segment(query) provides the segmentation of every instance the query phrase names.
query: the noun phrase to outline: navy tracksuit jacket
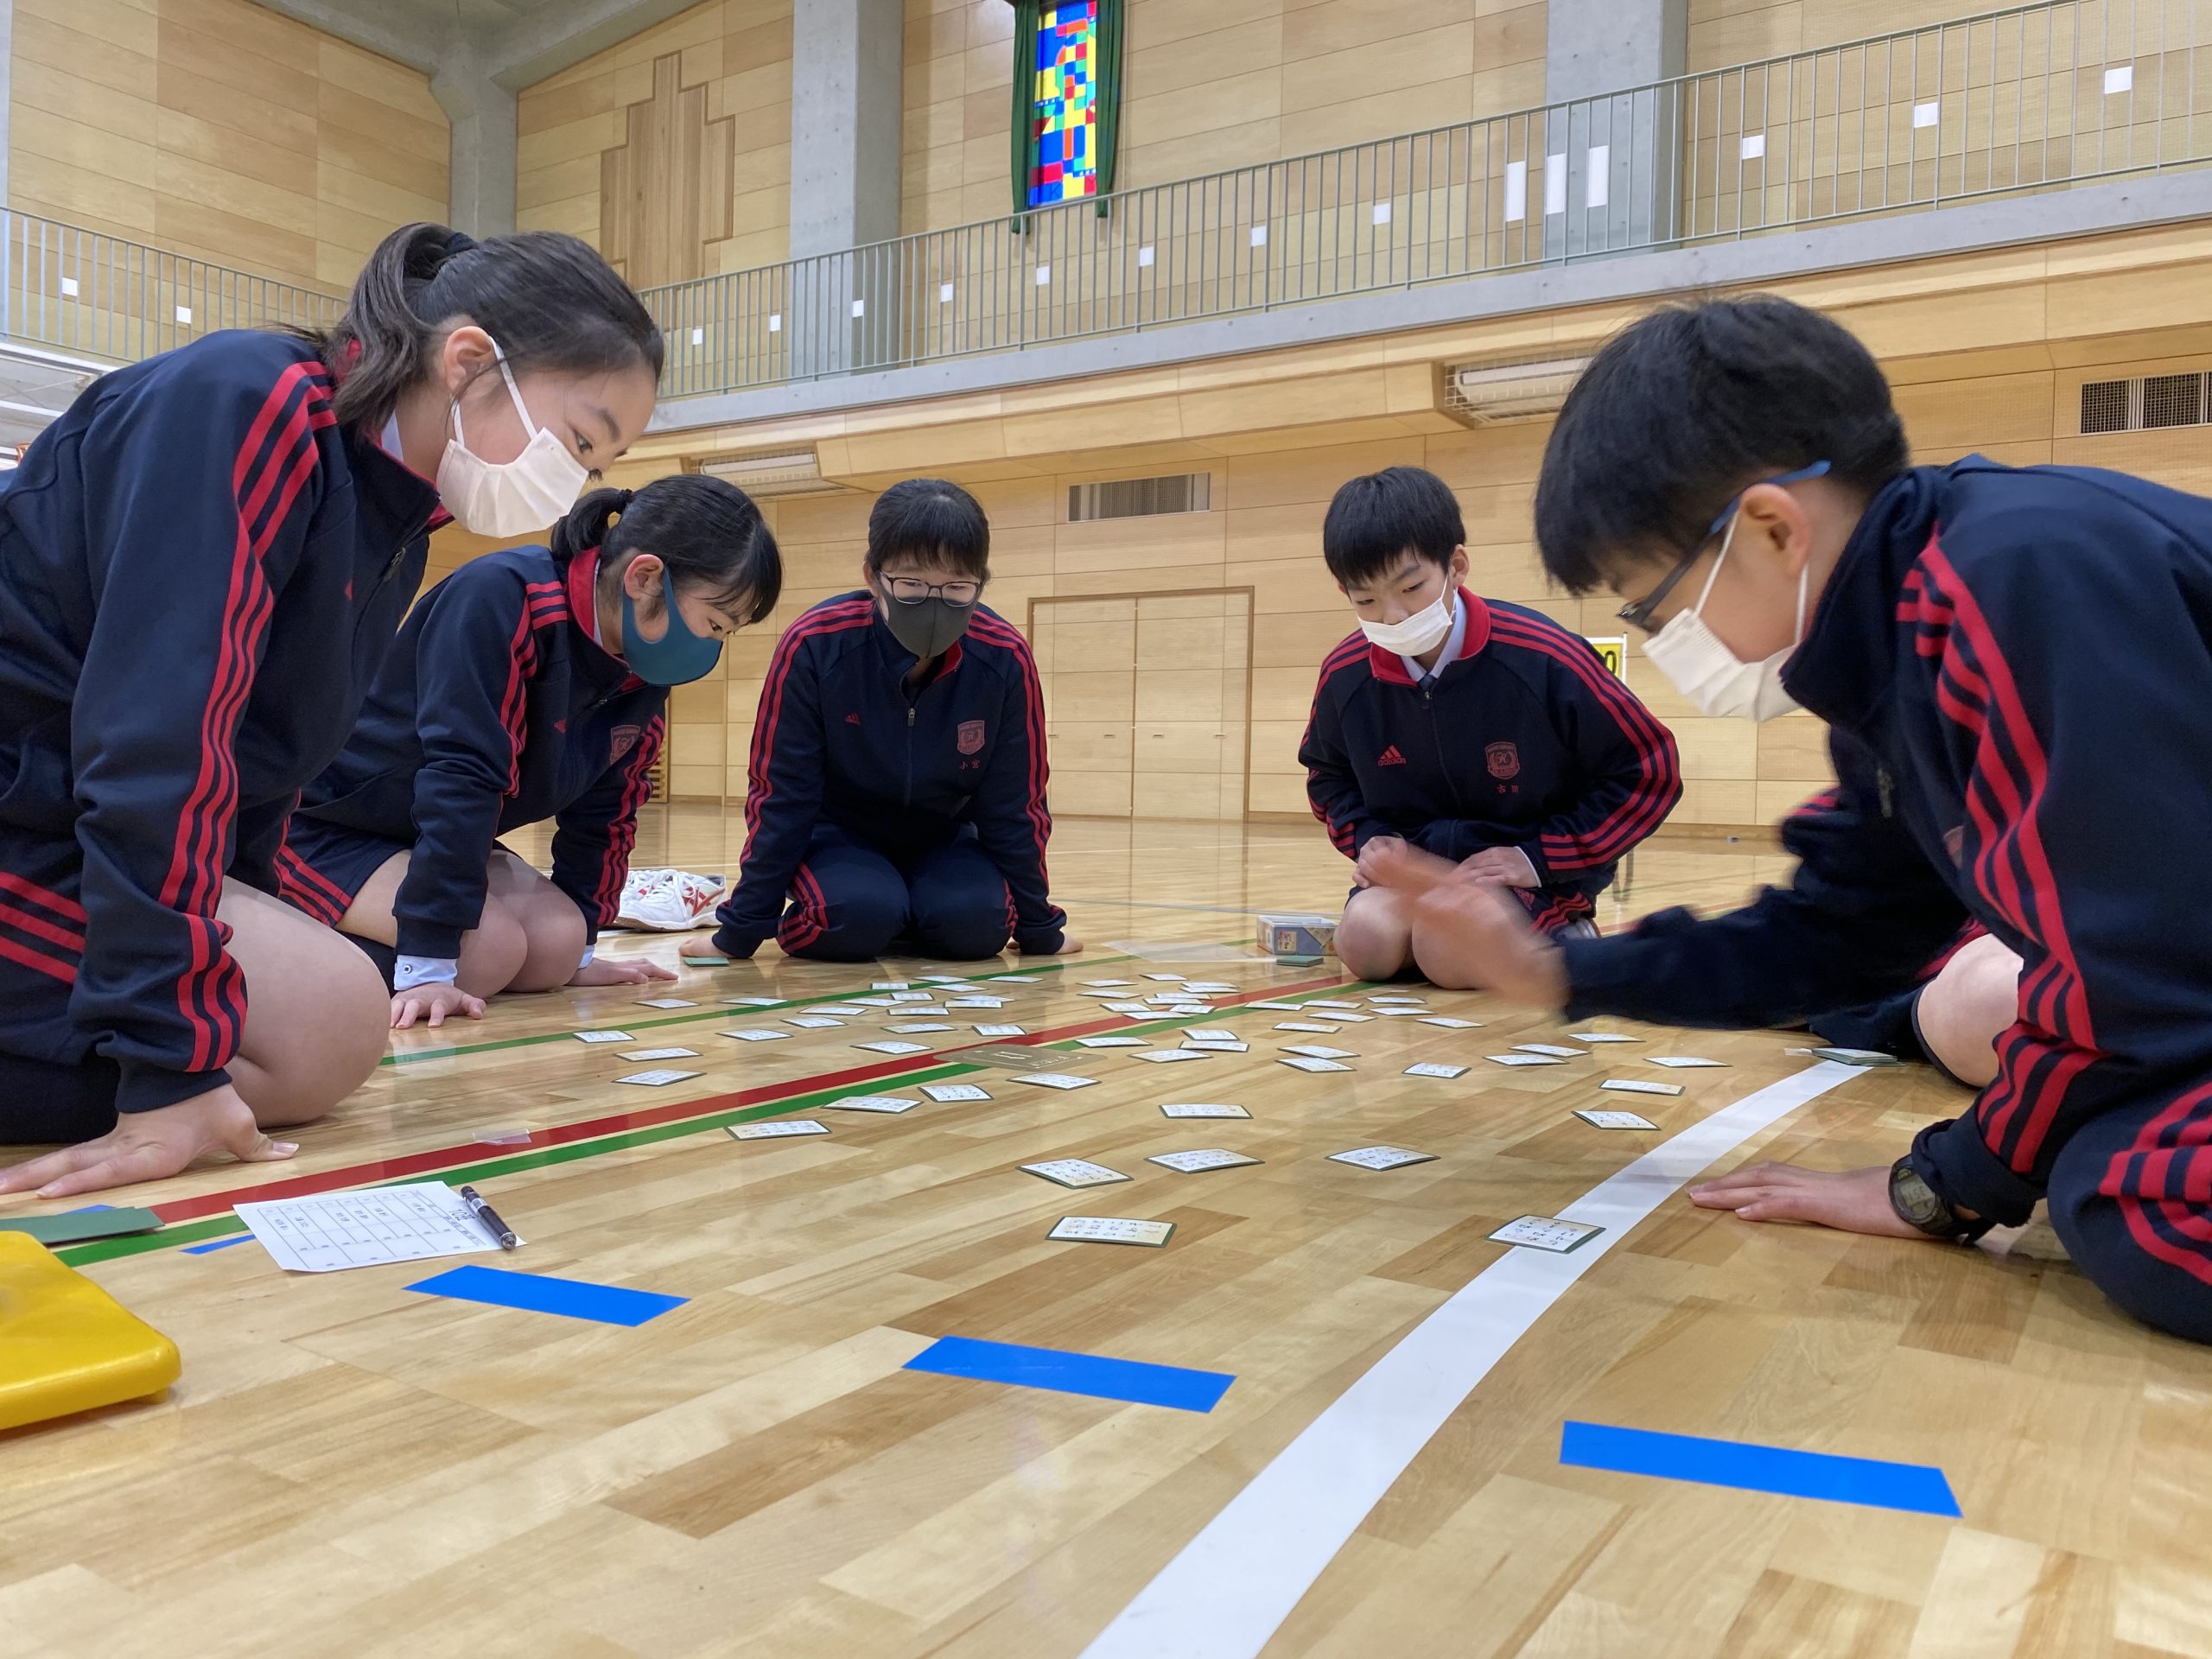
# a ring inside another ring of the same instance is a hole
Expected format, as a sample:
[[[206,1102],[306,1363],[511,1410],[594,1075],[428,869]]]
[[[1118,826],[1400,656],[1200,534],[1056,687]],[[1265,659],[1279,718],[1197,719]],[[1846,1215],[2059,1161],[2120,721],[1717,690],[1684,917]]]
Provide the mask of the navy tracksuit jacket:
[[[1802,1019],[1909,984],[1971,915],[2023,957],[2018,1020],[1999,1040],[1999,1074],[1967,1115],[1921,1132],[1910,1154],[1917,1171],[1954,1205],[2015,1224],[2041,1196],[2075,1261],[2123,1307],[2165,1329],[2212,1341],[2212,933],[2192,925],[2212,835],[2212,502],[2108,472],[2063,467],[2007,468],[1977,457],[1910,473],[1877,494],[1852,537],[1783,678],[1791,695],[1835,728],[1840,788],[1792,840],[1803,861],[1791,886],[1710,921],[1670,910],[1620,937],[1567,946],[1574,1016],[1608,1011],[1664,1022],[1754,1027]]]
[[[1307,768],[1309,800],[1338,849],[1351,858],[1376,835],[1392,835],[1454,861],[1491,848],[1516,848],[1529,858],[1540,887],[1516,892],[1539,926],[1553,933],[1589,918],[1619,859],[1660,824],[1682,792],[1673,738],[1580,637],[1538,613],[1459,591],[1469,617],[1460,656],[1417,687],[1397,653],[1373,646],[1357,631],[1325,658],[1299,760]]]
[[[20,467],[0,479],[0,1052],[71,1065],[99,1055],[118,1066],[116,1105],[126,1112],[162,1107],[225,1083],[245,1014],[245,988],[214,914],[226,873],[267,891],[296,791],[337,753],[423,572],[435,488],[332,414],[330,375],[307,343],[276,334],[225,332],[102,377],[31,444]]]
[[[828,945],[824,935],[849,931],[858,943],[841,955],[874,956],[912,921],[931,953],[963,957],[995,953],[1010,937],[1022,951],[1052,952],[1062,944],[1065,914],[1050,902],[1045,855],[1052,823],[1046,804],[1047,764],[1041,690],[1027,644],[1019,632],[984,606],[918,691],[903,683],[917,661],[877,615],[874,599],[865,589],[817,603],[796,620],[779,640],[763,686],[751,753],[746,812],[747,832],[738,885],[717,912],[716,949],[746,957],[772,932],[795,955]],[[845,930],[841,912],[887,910],[886,860],[912,887],[907,914],[874,914]]]
[[[664,735],[667,688],[644,683],[594,640],[597,550],[585,550],[563,568],[543,546],[521,546],[475,558],[434,588],[408,617],[342,753],[302,795],[301,849],[325,825],[412,849],[396,906],[399,954],[448,960],[459,956],[461,934],[478,926],[486,897],[488,859],[498,835],[552,817],[552,880],[583,912],[588,938],[617,917],[637,823]],[[334,925],[373,865],[350,880],[315,868],[313,855],[287,861],[285,896]]]

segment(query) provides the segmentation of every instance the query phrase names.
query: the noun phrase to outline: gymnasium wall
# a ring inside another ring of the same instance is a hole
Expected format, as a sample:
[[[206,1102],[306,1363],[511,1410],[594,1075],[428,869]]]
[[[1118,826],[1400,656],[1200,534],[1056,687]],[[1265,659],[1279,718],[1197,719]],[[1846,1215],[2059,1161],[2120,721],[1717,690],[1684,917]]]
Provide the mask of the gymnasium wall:
[[[1920,29],[1995,8],[1955,0],[1690,0],[1688,67],[1693,73],[1759,60],[1903,30]],[[2119,16],[2138,0],[2115,0],[2110,10]]]
[[[423,75],[243,0],[18,0],[13,10],[9,207],[289,283],[343,291],[373,245],[392,226],[417,219],[442,219],[448,209],[448,124]]]
[[[1541,0],[1130,0],[1127,11],[1117,189],[1141,187],[1465,120],[1542,101],[1546,9]],[[902,231],[909,233],[991,218],[1009,207],[1012,11],[1003,0],[906,0]]]
[[[590,240],[639,288],[782,261],[788,250],[792,0],[711,0],[524,90],[518,97],[518,221],[521,227],[565,231]]]

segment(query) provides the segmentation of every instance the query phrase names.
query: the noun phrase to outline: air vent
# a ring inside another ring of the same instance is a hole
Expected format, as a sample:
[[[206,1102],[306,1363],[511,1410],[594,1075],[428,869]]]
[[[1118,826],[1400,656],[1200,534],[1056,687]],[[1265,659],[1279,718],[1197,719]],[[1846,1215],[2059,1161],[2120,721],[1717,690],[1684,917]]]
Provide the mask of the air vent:
[[[2194,372],[2086,383],[2082,387],[2080,430],[2084,435],[2202,425],[2212,416],[2212,399],[2208,399],[2205,373]]]
[[[839,493],[845,486],[820,476],[815,450],[804,450],[709,458],[699,464],[701,473],[726,480],[758,499]]]
[[[1075,484],[1069,487],[1068,522],[1074,523],[1206,512],[1210,506],[1211,474],[1191,474]]]
[[[1546,417],[1557,412],[1589,360],[1579,358],[1453,365],[1443,374],[1442,411],[1470,426],[1484,426],[1508,421]]]

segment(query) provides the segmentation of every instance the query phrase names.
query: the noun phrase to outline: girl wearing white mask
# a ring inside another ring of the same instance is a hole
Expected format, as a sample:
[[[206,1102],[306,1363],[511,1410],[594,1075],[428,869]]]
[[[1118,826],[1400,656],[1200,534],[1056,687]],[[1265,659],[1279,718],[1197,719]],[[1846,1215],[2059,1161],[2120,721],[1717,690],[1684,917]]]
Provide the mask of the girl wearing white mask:
[[[264,1131],[321,1116],[366,1077],[384,1049],[389,1001],[365,957],[274,897],[285,823],[299,790],[338,753],[424,569],[429,533],[452,517],[484,536],[520,535],[549,524],[642,430],[654,404],[663,342],[639,301],[601,257],[576,238],[539,232],[477,242],[438,225],[394,232],[368,259],[341,319],[326,332],[222,332],[103,377],[35,441],[0,486],[0,1143],[78,1142],[0,1173],[0,1191],[57,1198],[173,1174],[205,1154],[264,1161],[292,1153]]]
[[[1537,541],[1552,576],[1575,591],[1611,588],[1659,667],[1706,710],[1761,720],[1799,704],[1829,721],[1839,787],[1783,830],[1801,861],[1791,883],[1725,917],[1663,912],[1623,937],[1553,946],[1487,893],[1413,851],[1390,858],[1375,876],[1414,899],[1416,948],[1508,1000],[1581,1018],[1605,1012],[1671,1024],[1764,1027],[1906,988],[1970,918],[2018,962],[2014,1019],[1994,1042],[1995,1074],[1967,1114],[1923,1130],[1893,1163],[1841,1173],[1759,1163],[1690,1188],[1697,1205],[1902,1238],[1966,1239],[2025,1220],[2039,1198],[2076,1265],[2126,1312],[2179,1336],[2212,1340],[2212,934],[2188,926],[2212,836],[2212,749],[2202,732],[2212,695],[2212,502],[2109,471],[2005,467],[1974,456],[1944,467],[1908,467],[1905,438],[1878,365],[1842,327],[1794,304],[1755,297],[1660,311],[1609,343],[1566,402],[1549,443],[1535,504]]]

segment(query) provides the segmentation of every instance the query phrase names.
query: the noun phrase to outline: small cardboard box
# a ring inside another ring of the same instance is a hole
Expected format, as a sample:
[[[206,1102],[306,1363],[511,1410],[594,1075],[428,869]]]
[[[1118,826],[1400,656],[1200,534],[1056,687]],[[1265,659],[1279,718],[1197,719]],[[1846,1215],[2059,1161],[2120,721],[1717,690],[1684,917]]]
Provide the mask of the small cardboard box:
[[[1319,914],[1262,914],[1259,916],[1258,943],[1262,950],[1284,962],[1317,962],[1332,950],[1337,919]]]

